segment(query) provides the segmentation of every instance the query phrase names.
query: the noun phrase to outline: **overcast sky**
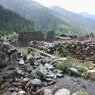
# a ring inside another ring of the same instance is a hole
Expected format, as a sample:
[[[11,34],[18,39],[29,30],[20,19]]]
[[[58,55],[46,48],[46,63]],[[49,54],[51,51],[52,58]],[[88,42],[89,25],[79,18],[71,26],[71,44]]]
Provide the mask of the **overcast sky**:
[[[83,12],[87,12],[91,14],[94,14],[95,16],[95,0],[33,0],[35,1],[42,4],[43,5],[47,7],[48,7],[52,6],[57,5],[71,11],[76,13]]]

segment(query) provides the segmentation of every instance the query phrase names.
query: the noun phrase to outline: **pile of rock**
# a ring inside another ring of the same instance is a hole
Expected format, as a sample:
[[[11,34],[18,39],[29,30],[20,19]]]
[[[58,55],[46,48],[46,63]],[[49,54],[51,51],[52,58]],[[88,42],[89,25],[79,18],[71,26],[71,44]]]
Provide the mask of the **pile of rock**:
[[[30,54],[27,55],[23,54],[10,44],[7,40],[2,37],[0,39],[0,95],[32,95],[43,95],[43,88],[52,84],[56,83],[56,78],[63,77],[63,71],[60,70],[55,68],[55,65],[52,65],[54,61],[53,60],[52,58],[48,60],[43,59],[46,57],[42,56],[33,56]]]
[[[54,53],[55,50],[56,52],[56,50],[60,52],[62,56],[71,56],[78,59],[83,60],[89,60],[94,62],[95,60],[95,43],[91,42],[76,42],[72,43],[63,43],[55,45],[54,47],[50,49],[50,53]]]

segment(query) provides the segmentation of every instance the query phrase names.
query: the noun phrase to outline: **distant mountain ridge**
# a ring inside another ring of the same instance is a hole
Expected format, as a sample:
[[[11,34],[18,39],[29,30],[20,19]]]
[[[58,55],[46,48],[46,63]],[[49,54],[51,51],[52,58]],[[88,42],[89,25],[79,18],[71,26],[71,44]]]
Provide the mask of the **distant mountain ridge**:
[[[84,17],[88,19],[95,20],[95,15],[90,14],[85,12],[80,12],[79,14]]]

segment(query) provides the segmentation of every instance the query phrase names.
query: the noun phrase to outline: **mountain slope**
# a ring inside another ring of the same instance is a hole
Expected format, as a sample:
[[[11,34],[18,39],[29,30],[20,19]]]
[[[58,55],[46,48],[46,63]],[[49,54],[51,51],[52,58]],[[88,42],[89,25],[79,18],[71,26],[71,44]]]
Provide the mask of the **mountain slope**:
[[[95,23],[95,22],[88,20],[79,15],[73,13],[58,7],[47,8],[31,0],[0,0],[0,4],[9,9],[16,12],[17,13],[21,15],[21,16],[33,21],[34,21],[35,26],[35,30],[43,30],[41,31],[53,30],[57,31],[57,34],[63,33],[70,34],[68,33],[79,35],[88,34],[89,32],[93,32],[94,34],[95,27],[94,29]]]
[[[14,11],[24,17],[30,20],[33,20],[35,23],[35,28],[36,26],[38,27],[34,29],[37,29],[39,26],[39,29],[44,29],[45,30],[49,28],[52,29],[56,28],[57,25],[55,24],[59,22],[59,19],[54,16],[48,9],[37,3],[31,0],[0,0],[0,4],[1,4],[5,7]]]
[[[12,10],[18,13],[22,16],[23,16],[28,19],[31,20],[33,20],[35,24],[35,30],[38,30],[36,29],[40,30],[40,29],[44,31],[51,30],[56,30],[58,34],[61,33],[69,33],[70,30],[72,32],[70,33],[77,34],[83,34],[80,30],[76,28],[77,27],[72,25],[74,24],[68,23],[70,22],[65,19],[62,19],[54,13],[49,9],[43,6],[38,3],[35,2],[31,0],[0,0],[0,4],[1,4],[7,8]]]
[[[11,32],[15,32],[28,31],[33,31],[34,26],[32,25],[34,25],[33,22],[31,22],[27,20],[24,18],[23,18],[17,14],[9,10],[4,8],[5,7],[0,6],[0,34],[2,35],[6,33],[7,34]]]
[[[89,19],[84,18],[84,17],[74,13],[68,11],[64,9],[57,6],[54,6],[50,8],[58,17],[61,17],[61,19],[65,19],[68,23],[73,24],[73,26],[75,26],[77,30],[78,30],[84,33],[84,34],[87,33],[92,33],[90,32],[95,33],[95,26],[94,28],[95,24],[95,21],[93,21]]]

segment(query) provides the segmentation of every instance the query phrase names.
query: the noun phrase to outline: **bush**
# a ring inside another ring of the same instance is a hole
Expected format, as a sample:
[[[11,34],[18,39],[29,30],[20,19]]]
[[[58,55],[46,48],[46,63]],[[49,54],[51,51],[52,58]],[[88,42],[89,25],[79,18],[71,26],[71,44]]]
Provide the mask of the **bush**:
[[[58,68],[58,69],[66,71],[68,68],[72,67],[72,65],[68,59],[62,62],[61,60],[57,65],[56,68]]]

